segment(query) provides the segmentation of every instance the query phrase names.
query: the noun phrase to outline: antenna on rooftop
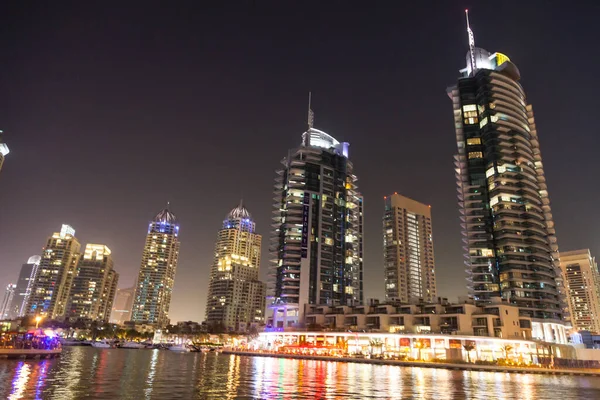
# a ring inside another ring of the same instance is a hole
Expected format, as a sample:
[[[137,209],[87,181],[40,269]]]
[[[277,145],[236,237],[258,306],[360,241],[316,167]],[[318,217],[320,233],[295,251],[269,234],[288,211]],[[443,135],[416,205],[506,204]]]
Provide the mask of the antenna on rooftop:
[[[314,113],[312,109],[311,108],[311,92],[309,92],[308,109],[308,128],[311,129],[313,128],[314,122]]]
[[[468,9],[465,9],[466,20],[468,36],[469,44],[470,59],[471,67],[471,73],[473,74],[475,73],[476,63],[474,51],[475,46],[474,35],[472,30],[471,30],[469,22]]]

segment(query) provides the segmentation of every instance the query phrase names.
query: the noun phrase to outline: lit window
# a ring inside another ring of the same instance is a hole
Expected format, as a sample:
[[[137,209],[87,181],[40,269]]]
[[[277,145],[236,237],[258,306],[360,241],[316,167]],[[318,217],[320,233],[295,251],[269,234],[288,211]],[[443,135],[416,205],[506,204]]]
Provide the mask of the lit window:
[[[483,153],[481,152],[469,152],[468,154],[468,158],[471,159],[483,158]]]
[[[489,108],[491,109],[495,109],[495,103],[491,102],[493,103],[489,103]]]
[[[467,141],[467,145],[474,145],[481,144],[481,138],[468,138]]]
[[[497,122],[498,118],[499,117],[495,115],[491,115],[493,116],[490,116],[490,121],[493,123]]]
[[[472,111],[463,111],[464,124],[471,125],[477,123],[478,123],[478,114],[476,110]]]
[[[479,125],[481,127],[479,128],[483,128],[486,124],[487,126],[488,120],[488,118],[486,117],[484,117],[481,121]]]
[[[465,105],[461,108],[463,108],[463,112],[472,111],[476,111],[477,109],[476,105],[475,104],[471,104],[469,105]]]
[[[489,168],[486,172],[486,178],[488,178],[493,175],[494,175],[494,167]]]
[[[484,257],[493,257],[494,255],[493,250],[489,249],[482,249],[481,251],[481,255]]]

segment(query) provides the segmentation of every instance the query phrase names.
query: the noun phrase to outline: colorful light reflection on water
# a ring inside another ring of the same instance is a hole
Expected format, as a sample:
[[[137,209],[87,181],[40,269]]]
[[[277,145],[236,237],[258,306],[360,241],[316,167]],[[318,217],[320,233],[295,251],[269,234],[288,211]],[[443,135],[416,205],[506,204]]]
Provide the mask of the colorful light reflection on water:
[[[501,373],[459,371],[362,364],[255,357],[242,357],[222,354],[178,353],[154,350],[97,349],[88,347],[65,348],[61,358],[46,360],[0,360],[0,396],[9,399],[77,399],[85,397],[95,399],[239,399],[458,399],[515,399],[532,400],[554,398],[565,400],[587,398],[600,398],[600,378],[568,376],[525,375]]]

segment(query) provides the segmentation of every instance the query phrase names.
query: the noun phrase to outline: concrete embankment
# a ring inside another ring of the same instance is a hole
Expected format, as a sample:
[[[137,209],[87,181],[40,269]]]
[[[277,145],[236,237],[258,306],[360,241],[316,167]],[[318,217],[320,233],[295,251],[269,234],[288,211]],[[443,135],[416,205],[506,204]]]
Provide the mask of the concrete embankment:
[[[304,360],[313,360],[339,362],[366,363],[370,364],[399,366],[429,368],[437,368],[455,370],[498,372],[532,374],[561,375],[575,375],[600,377],[600,370],[596,369],[554,369],[527,367],[526,368],[518,367],[499,366],[472,364],[447,363],[388,360],[345,357],[333,357],[327,356],[305,355],[285,354],[277,353],[224,350],[222,354],[229,354],[245,356],[271,357]]]

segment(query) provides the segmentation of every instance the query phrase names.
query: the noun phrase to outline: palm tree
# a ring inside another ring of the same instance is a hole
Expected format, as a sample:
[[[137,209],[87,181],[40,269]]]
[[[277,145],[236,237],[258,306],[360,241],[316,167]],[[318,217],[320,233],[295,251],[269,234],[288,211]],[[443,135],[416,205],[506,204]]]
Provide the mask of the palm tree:
[[[379,348],[380,350],[383,346],[383,342],[379,339],[374,339],[369,342],[371,349],[371,355],[373,355],[373,352],[374,348]]]
[[[248,341],[251,341],[259,337],[259,333],[256,327],[255,326],[251,326],[249,330],[247,335]]]
[[[470,352],[474,350],[475,348],[475,344],[471,342],[466,342],[463,346],[464,349],[467,353],[468,363],[471,363]]]
[[[512,346],[508,344],[503,346],[502,345],[502,350],[503,350],[505,355],[505,359],[508,360],[508,354],[512,349],[513,351],[513,346]]]

